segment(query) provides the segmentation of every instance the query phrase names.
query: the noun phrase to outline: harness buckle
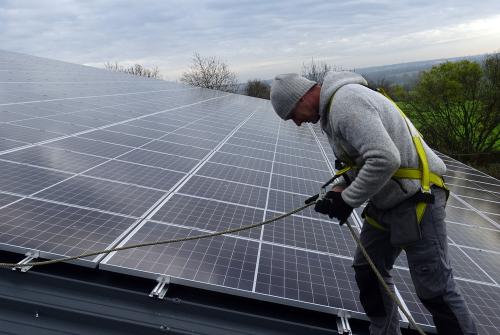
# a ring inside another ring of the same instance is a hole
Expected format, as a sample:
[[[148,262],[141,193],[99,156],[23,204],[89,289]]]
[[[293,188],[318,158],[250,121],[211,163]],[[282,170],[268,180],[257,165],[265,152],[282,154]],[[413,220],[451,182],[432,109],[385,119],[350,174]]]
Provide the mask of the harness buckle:
[[[430,195],[431,191],[430,188],[427,190],[425,190],[421,185],[420,190],[420,192],[423,193],[429,193]]]
[[[417,202],[424,202],[428,204],[433,204],[435,199],[435,198],[430,189],[426,191],[421,186],[420,191],[421,192],[417,192],[414,197],[414,200]]]

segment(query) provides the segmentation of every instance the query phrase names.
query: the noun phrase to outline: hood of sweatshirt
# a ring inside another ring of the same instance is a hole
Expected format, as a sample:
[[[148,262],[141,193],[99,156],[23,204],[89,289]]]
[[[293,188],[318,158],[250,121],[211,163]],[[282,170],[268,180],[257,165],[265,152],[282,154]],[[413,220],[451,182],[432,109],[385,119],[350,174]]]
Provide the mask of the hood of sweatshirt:
[[[360,75],[356,73],[347,71],[341,71],[337,72],[330,72],[325,76],[324,81],[321,87],[320,98],[320,106],[319,111],[322,129],[326,129],[328,121],[328,104],[331,98],[335,93],[339,89],[344,85],[353,84],[359,84],[367,86],[367,81]]]

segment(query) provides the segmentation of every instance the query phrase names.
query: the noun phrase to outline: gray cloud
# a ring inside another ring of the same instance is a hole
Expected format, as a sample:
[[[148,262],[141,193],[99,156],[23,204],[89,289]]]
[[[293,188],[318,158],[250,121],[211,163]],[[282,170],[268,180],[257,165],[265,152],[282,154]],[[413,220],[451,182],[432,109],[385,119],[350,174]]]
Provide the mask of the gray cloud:
[[[168,79],[177,79],[181,72],[187,68],[194,51],[223,58],[239,73],[241,81],[255,77],[270,78],[277,72],[300,71],[300,65],[313,57],[346,67],[359,67],[430,58],[458,56],[498,50],[500,46],[500,29],[495,21],[500,22],[500,1],[486,0],[480,2],[431,0],[409,1],[361,0],[324,1],[271,1],[267,0],[245,1],[75,1],[0,1],[0,48],[74,62],[101,66],[105,61],[140,62],[149,65],[158,65]]]

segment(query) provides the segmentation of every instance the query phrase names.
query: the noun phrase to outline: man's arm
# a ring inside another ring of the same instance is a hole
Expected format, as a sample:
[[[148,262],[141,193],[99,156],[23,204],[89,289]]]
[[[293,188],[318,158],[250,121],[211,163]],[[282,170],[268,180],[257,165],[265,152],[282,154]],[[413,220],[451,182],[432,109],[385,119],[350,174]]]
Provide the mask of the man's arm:
[[[358,207],[374,195],[385,185],[400,166],[400,153],[384,127],[376,109],[371,103],[356,90],[347,86],[336,93],[330,115],[334,133],[347,141],[359,154],[363,163],[355,179],[342,193],[342,197],[346,203],[353,207]]]

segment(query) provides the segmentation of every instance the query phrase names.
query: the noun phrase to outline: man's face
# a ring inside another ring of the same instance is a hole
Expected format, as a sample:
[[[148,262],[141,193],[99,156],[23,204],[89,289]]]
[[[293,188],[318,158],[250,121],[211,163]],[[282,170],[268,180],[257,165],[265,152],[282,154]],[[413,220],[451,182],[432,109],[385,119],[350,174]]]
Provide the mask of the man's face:
[[[297,126],[301,126],[302,122],[308,122],[317,123],[320,118],[319,112],[305,99],[301,98],[297,104],[292,112],[292,116],[291,118]]]

